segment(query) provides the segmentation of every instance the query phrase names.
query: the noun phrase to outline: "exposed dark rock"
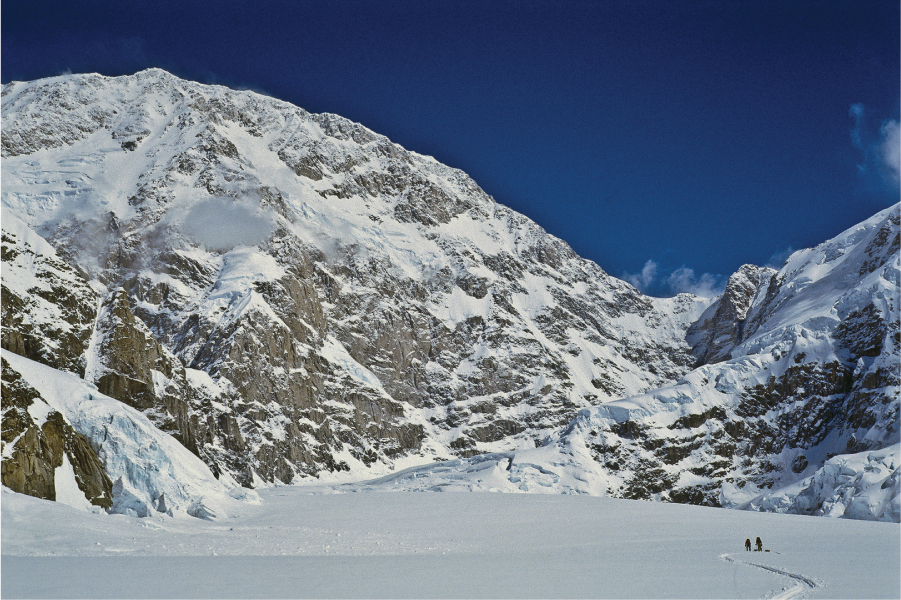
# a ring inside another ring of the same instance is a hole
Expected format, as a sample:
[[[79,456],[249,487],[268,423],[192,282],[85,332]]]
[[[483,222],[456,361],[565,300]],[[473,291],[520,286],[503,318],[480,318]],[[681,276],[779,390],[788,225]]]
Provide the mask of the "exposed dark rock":
[[[723,294],[688,331],[688,339],[692,346],[692,352],[699,365],[719,362],[730,359],[732,349],[743,341],[745,320],[754,300],[766,289],[775,273],[773,269],[759,267],[752,265],[744,265],[730,277]]]

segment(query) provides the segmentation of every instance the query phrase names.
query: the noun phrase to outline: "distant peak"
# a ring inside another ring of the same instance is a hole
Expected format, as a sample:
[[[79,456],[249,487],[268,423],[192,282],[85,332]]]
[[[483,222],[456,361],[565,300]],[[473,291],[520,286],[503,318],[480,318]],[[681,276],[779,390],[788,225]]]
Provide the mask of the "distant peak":
[[[176,77],[163,69],[156,67],[152,67],[135,73],[136,76],[155,76],[159,77],[161,76]]]

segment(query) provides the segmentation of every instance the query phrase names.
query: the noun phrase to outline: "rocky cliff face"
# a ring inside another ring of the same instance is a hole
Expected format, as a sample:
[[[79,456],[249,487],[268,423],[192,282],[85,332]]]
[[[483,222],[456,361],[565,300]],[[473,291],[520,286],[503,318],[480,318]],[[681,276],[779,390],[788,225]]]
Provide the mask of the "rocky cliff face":
[[[529,220],[497,204],[465,174],[408,151],[357,124],[333,115],[315,115],[268,97],[186,82],[156,69],[128,77],[73,76],[3,87],[4,208],[50,241],[61,257],[82,271],[103,296],[90,349],[70,351],[87,364],[86,378],[102,391],[143,410],[218,472],[226,471],[249,486],[254,480],[286,482],[325,470],[357,469],[407,456],[467,456],[490,450],[534,446],[551,429],[566,424],[578,409],[673,381],[688,371],[694,362],[683,333],[704,307],[704,301],[687,295],[665,300],[648,298],[581,258]]]
[[[13,215],[4,212],[2,240],[2,331],[0,337],[2,348],[59,369],[83,375],[85,367],[85,354],[91,336],[97,308],[98,294],[88,284],[84,277],[59,257],[54,249]]]
[[[555,464],[576,464],[591,493],[733,506],[823,468],[828,454],[879,448],[897,442],[898,375],[898,220],[896,207],[817,248],[796,253],[780,272],[744,265],[715,302],[687,295],[652,299],[614,278],[527,219],[498,204],[467,176],[335,115],[311,113],[269,97],[183,81],[157,69],[118,79],[85,74],[4,85],[2,93],[3,349],[82,377],[98,391],[143,412],[156,429],[170,433],[223,481],[249,486],[349,470],[359,475],[410,464],[504,452],[512,479],[547,478]],[[139,513],[159,509],[160,486],[119,478],[114,505]],[[518,466],[514,458],[532,453],[540,467]],[[100,458],[108,470],[116,463],[105,449]]]
[[[777,271],[767,268],[762,268],[752,265],[743,265],[738,271],[730,276],[724,294],[714,302],[689,329],[687,339],[692,345],[692,352],[700,364],[721,362],[730,358],[732,349],[741,343],[746,335],[744,326],[749,311],[767,291],[770,280]]]
[[[143,517],[158,513],[215,520],[232,517],[239,503],[259,503],[254,492],[241,488],[225,473],[220,473],[218,481],[204,463],[171,436],[154,426],[148,416],[125,404],[100,393],[96,387],[75,375],[51,368],[3,349],[3,483],[22,492],[53,499],[80,510],[101,511]]]

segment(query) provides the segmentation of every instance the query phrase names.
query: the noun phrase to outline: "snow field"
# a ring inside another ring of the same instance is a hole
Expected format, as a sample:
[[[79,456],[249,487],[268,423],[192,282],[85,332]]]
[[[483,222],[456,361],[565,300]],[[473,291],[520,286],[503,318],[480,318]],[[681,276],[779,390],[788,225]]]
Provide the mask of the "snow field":
[[[894,524],[755,513],[681,505],[580,496],[470,493],[334,493],[334,488],[291,486],[261,490],[262,505],[243,504],[236,516],[219,522],[172,518],[157,514],[145,519],[89,513],[4,490],[2,497],[2,597],[418,597],[781,598],[898,598],[900,594],[901,528]],[[760,535],[768,552],[744,552],[743,541]]]

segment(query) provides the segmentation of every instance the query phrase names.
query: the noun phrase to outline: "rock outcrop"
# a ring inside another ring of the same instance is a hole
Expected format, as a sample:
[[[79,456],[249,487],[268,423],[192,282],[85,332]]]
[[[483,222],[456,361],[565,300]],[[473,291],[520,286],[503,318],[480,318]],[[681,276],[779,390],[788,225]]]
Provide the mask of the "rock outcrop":
[[[725,340],[733,358],[697,368],[676,385],[603,405],[579,416],[560,439],[583,449],[599,466],[607,493],[629,498],[645,498],[814,514],[819,508],[775,492],[818,473],[831,457],[868,451],[881,451],[899,444],[899,399],[901,395],[899,324],[899,206],[894,206],[817,247],[795,253],[777,274],[767,274],[768,284],[743,285],[750,303],[723,298],[714,313],[736,316],[730,320],[699,319],[694,331],[707,330],[709,341]],[[731,325],[744,317],[744,337],[733,336]],[[748,281],[749,267],[744,267],[729,283]],[[790,499],[778,502],[753,500],[773,495]]]
[[[692,352],[700,365],[725,361],[731,358],[731,351],[743,341],[745,335],[744,326],[749,311],[759,297],[765,294],[775,270],[746,264],[729,277],[725,291],[721,297],[716,300],[689,329],[687,339],[692,346]]]
[[[2,241],[2,329],[0,333],[0,344],[3,348],[61,370],[83,375],[85,367],[85,353],[91,336],[97,308],[98,295],[79,272],[61,259],[50,245],[14,216],[4,211]]]
[[[899,423],[901,346],[898,342],[899,302],[899,205],[885,210],[817,247],[796,253],[746,308],[745,324],[753,319],[753,329],[731,351],[733,358],[697,367],[675,384],[582,410],[568,426],[550,435],[541,448],[491,454],[413,469],[385,479],[396,490],[491,490],[551,493],[581,493],[765,511],[898,522],[901,517],[901,487],[898,476],[898,457],[901,450]]]

